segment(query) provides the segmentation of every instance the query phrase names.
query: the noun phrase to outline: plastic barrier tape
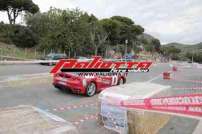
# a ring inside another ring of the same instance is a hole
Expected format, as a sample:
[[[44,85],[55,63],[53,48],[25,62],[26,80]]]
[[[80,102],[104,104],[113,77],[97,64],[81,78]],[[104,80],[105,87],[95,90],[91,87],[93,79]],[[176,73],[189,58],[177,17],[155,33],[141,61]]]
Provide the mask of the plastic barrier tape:
[[[129,108],[143,109],[150,110],[154,110],[161,111],[178,113],[191,115],[202,116],[202,94],[191,94],[189,95],[184,95],[168,97],[154,98],[142,99],[136,100],[138,99],[130,99],[126,101],[122,101],[121,104],[121,106]]]

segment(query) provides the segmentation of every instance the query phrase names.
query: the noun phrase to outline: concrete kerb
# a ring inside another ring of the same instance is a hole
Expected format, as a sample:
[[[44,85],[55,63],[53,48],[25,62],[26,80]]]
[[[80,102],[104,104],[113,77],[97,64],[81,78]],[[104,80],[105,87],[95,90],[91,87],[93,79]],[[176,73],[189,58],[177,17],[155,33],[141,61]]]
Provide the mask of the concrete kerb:
[[[78,131],[76,127],[71,123],[66,121],[58,116],[43,110],[36,107],[31,106],[27,105],[22,105],[20,106],[4,108],[0,109],[1,115],[0,122],[2,123],[0,124],[1,128],[0,133],[22,133],[26,131],[26,133],[41,133],[58,134],[62,133],[69,134],[78,134]],[[14,119],[14,123],[13,121]],[[20,129],[19,127],[20,125]]]

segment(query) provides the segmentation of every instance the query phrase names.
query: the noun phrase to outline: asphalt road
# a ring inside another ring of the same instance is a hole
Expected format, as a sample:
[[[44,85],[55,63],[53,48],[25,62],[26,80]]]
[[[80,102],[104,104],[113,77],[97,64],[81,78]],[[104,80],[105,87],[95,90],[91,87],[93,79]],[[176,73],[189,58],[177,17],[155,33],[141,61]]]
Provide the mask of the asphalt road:
[[[29,64],[27,65],[0,65],[0,81],[6,79],[6,78],[20,75],[35,74],[43,73],[47,73],[51,70],[52,66],[43,66],[39,64]]]
[[[78,125],[76,125],[82,134],[105,134],[112,133],[107,130],[99,125],[98,124],[95,116],[98,112],[98,95],[90,98],[85,96],[72,94],[67,92],[63,92],[59,91],[52,86],[50,77],[45,76],[26,80],[20,78],[16,81],[4,82],[0,83],[0,108],[16,106],[21,105],[32,105],[40,108],[46,111],[53,113],[66,120]],[[170,64],[159,64],[152,67],[149,73],[137,73],[129,74],[127,79],[127,83],[135,82],[147,82],[149,81],[165,85],[170,85],[171,87],[169,90],[161,93],[157,96],[167,96],[180,94],[191,93],[197,93],[202,91],[202,89],[195,89],[189,90],[193,87],[202,87],[202,69],[192,68],[188,68],[183,65],[179,65],[179,70],[172,75],[173,80],[162,80],[162,72],[171,70]],[[0,66],[1,81],[8,77],[15,77],[15,75],[29,74],[46,73],[50,71],[50,67],[46,66],[36,65],[13,65],[9,66]],[[190,128],[188,132],[186,126],[180,125],[184,133],[188,134],[195,128],[196,122],[189,121],[189,126]],[[170,126],[175,129],[179,124],[183,124],[180,119],[170,123],[170,125],[165,128],[168,132]],[[81,120],[87,118],[87,120]],[[161,132],[165,134],[165,131]]]

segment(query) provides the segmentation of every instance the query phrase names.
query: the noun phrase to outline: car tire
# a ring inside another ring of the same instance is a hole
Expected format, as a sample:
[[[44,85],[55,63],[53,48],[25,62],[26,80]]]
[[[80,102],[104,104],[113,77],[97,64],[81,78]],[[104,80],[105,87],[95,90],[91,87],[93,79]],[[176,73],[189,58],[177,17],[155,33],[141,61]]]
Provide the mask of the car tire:
[[[53,66],[53,64],[54,63],[50,62],[49,61],[48,66]]]
[[[58,86],[54,86],[55,88],[62,92],[64,92],[64,89]]]
[[[93,82],[92,82],[89,84],[88,85],[86,89],[86,95],[89,97],[91,97],[95,95],[97,90],[96,84]]]
[[[118,83],[117,85],[124,85],[126,82],[127,81],[123,78],[121,78]]]

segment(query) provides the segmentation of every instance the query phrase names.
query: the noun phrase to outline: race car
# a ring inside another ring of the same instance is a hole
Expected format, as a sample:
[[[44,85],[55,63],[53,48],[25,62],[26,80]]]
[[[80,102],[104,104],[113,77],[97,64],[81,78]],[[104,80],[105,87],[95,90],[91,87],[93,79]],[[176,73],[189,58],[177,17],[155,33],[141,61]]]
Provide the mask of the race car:
[[[55,73],[53,80],[53,85],[58,89],[63,91],[66,90],[72,91],[74,93],[81,94],[85,95],[89,97],[93,96],[97,93],[100,92],[105,89],[112,86],[116,86],[121,84],[125,84],[126,82],[126,80],[127,74],[123,73],[125,74],[118,73],[120,74],[110,75],[105,76],[103,75],[97,75],[87,76],[89,75],[82,76],[76,73],[70,73],[60,72],[56,74]]]

